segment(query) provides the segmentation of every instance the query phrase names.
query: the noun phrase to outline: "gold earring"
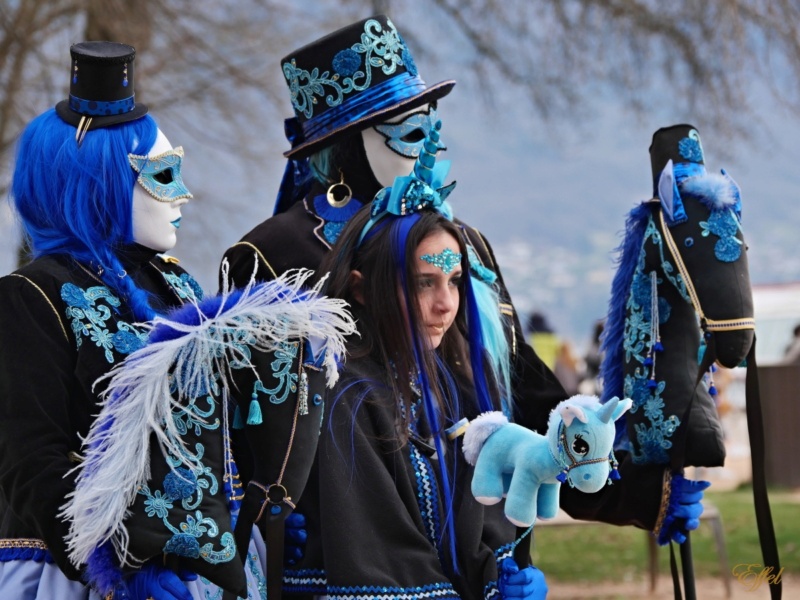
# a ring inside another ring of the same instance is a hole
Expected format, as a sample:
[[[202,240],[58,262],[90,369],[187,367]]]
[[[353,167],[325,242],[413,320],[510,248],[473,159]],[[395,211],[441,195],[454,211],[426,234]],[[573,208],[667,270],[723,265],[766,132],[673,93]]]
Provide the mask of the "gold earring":
[[[343,171],[339,170],[340,174],[340,182],[335,182],[328,188],[326,197],[329,204],[334,208],[343,208],[348,204],[352,197],[352,190],[344,181]],[[342,198],[337,200],[335,192],[337,187],[342,187],[346,190]]]

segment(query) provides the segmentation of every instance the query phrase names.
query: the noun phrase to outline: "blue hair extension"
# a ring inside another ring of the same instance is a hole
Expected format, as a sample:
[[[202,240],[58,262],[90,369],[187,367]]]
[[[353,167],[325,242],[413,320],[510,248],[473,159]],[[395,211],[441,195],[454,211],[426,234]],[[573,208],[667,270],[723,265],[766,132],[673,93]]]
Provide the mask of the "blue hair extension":
[[[453,502],[454,498],[454,475],[448,472],[446,455],[442,440],[443,418],[434,401],[429,374],[425,367],[425,363],[421,358],[426,350],[422,341],[417,334],[416,329],[413,325],[409,327],[414,361],[419,373],[423,404],[439,460],[439,468],[441,473],[445,510],[445,522],[454,572],[458,573]],[[407,315],[412,315],[411,298],[406,272],[406,249],[409,232],[420,219],[421,213],[415,213],[403,217],[392,219],[390,235],[392,252],[401,277],[402,288],[404,292]]]
[[[606,323],[601,339],[601,349],[605,354],[600,370],[600,376],[603,380],[602,402],[604,402],[615,396],[623,397],[624,350],[623,343],[627,301],[633,276],[638,260],[646,229],[647,218],[650,214],[650,206],[646,203],[641,203],[630,211],[626,220],[626,232],[622,243],[617,249],[617,256],[618,267],[613,280]]]
[[[333,155],[334,151],[332,147],[327,147],[313,154],[309,159],[309,169],[312,178],[323,184],[330,184],[330,170],[331,166],[334,162]]]
[[[502,411],[508,416],[513,414],[510,395],[511,381],[508,343],[499,307],[499,300],[495,291],[487,284],[473,277],[467,270],[465,282],[471,364],[475,378],[481,412],[495,411],[483,366],[485,357],[491,367],[501,400]]]
[[[90,131],[79,147],[75,140],[75,128],[65,123],[51,109],[32,121],[21,135],[12,184],[12,199],[35,257],[56,254],[72,255],[80,262],[104,269],[99,276],[108,287],[128,300],[137,318],[146,320],[154,316],[147,294],[126,277],[115,250],[133,242],[132,211],[132,197],[137,175],[128,162],[128,153],[147,154],[155,143],[157,132],[156,122],[148,116],[126,123]]]

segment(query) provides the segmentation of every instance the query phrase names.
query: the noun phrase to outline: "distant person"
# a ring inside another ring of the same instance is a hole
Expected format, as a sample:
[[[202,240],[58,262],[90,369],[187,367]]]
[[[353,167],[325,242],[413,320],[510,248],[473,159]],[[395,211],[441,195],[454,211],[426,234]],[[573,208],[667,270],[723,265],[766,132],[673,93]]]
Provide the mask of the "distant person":
[[[577,395],[582,376],[583,370],[580,359],[575,354],[572,348],[572,344],[568,340],[564,340],[559,346],[554,367],[554,373],[569,396]]]
[[[527,324],[528,342],[532,346],[539,357],[552,371],[555,367],[556,361],[560,346],[560,339],[548,322],[544,314],[540,312],[533,312],[529,317]]]
[[[800,324],[795,326],[793,333],[793,339],[786,348],[783,361],[784,364],[800,364]]]
[[[584,357],[584,367],[583,378],[580,385],[581,393],[600,395],[602,391],[602,383],[600,379],[600,367],[603,357],[601,350],[601,343],[600,338],[603,332],[605,324],[602,319],[595,322],[593,329],[591,341]]]

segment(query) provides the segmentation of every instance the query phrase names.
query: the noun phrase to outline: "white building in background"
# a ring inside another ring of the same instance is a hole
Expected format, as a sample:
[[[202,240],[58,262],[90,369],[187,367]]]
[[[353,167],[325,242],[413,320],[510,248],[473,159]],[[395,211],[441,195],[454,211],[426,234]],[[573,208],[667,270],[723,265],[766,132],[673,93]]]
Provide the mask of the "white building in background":
[[[759,365],[766,365],[778,363],[782,360],[785,349],[792,339],[795,327],[800,324],[800,281],[787,283],[753,285],[753,294],[757,341],[756,348],[756,357]]]

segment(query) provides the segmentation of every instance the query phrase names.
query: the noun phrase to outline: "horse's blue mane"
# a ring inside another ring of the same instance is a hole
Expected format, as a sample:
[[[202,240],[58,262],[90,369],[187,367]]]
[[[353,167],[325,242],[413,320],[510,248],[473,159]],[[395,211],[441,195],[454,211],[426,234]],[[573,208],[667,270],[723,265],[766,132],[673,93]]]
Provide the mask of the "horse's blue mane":
[[[601,351],[605,354],[600,369],[600,376],[603,380],[602,402],[606,401],[614,396],[623,397],[623,374],[624,368],[623,345],[624,327],[626,316],[626,306],[633,275],[636,268],[646,229],[646,220],[650,213],[650,208],[647,203],[643,202],[631,210],[626,218],[625,235],[623,241],[616,251],[618,267],[612,285],[612,291],[605,325],[601,340]]]

